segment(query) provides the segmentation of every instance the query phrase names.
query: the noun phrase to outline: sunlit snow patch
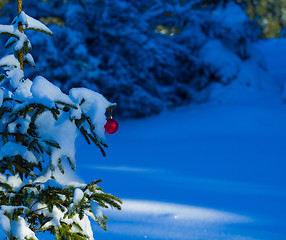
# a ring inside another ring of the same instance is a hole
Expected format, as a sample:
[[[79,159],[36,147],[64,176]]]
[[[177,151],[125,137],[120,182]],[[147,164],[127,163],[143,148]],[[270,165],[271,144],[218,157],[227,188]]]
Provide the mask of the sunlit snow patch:
[[[134,218],[143,218],[147,217],[164,218],[165,221],[176,220],[193,221],[197,224],[201,224],[202,222],[209,223],[237,223],[248,222],[252,220],[247,217],[236,214],[226,212],[213,209],[200,207],[177,204],[152,201],[139,200],[135,200],[125,199],[123,202],[122,210],[118,215],[117,212],[108,210],[109,211],[108,215],[112,214],[114,217],[119,218],[125,219]]]
[[[82,164],[78,166],[82,168],[84,168],[93,169],[109,171],[126,172],[140,172],[144,173],[149,172],[154,172],[161,171],[163,170],[159,170],[151,168],[132,167],[128,166],[104,166],[94,165],[86,164],[84,165]]]
[[[251,239],[239,235],[233,234],[230,235],[225,232],[226,226],[232,224],[244,224],[253,221],[249,217],[208,208],[161,202],[140,200],[135,200],[125,199],[123,204],[122,211],[120,212],[109,210],[107,214],[111,220],[108,228],[111,233],[117,235],[115,237],[122,236],[133,236],[141,239],[145,238],[152,239],[219,239]]]
[[[246,217],[231,213],[206,208],[184,205],[169,203],[165,203],[152,201],[134,200],[124,200],[123,209],[123,214],[131,215],[156,216],[156,217],[163,216],[167,219],[177,219],[195,221],[196,223],[200,222],[219,223],[228,223],[247,222],[251,220]]]

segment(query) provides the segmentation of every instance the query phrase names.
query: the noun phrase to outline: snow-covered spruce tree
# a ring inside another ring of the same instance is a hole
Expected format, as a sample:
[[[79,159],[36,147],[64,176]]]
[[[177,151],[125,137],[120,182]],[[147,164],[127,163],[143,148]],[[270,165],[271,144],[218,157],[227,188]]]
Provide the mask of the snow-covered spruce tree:
[[[0,60],[0,66],[5,69],[7,75],[1,75],[0,106],[0,225],[7,238],[11,240],[37,239],[37,233],[47,231],[54,235],[57,240],[63,239],[67,240],[94,239],[90,220],[94,220],[105,230],[107,217],[102,214],[100,208],[113,207],[120,210],[121,200],[112,195],[104,193],[101,188],[97,186],[100,180],[85,184],[75,182],[65,178],[65,170],[70,167],[75,170],[75,141],[78,134],[82,134],[88,143],[93,143],[104,153],[104,126],[106,121],[105,110],[113,108],[115,104],[110,103],[100,94],[84,88],[72,88],[67,96],[60,89],[41,76],[36,77],[33,81],[25,78],[23,68],[25,62],[35,67],[33,58],[29,51],[32,45],[25,33],[26,30],[35,30],[50,35],[54,35],[45,25],[29,16],[21,8],[21,1],[18,1],[18,15],[13,21],[11,25],[0,25],[0,34],[4,34],[10,37],[5,46],[12,50],[12,54],[4,57]]]

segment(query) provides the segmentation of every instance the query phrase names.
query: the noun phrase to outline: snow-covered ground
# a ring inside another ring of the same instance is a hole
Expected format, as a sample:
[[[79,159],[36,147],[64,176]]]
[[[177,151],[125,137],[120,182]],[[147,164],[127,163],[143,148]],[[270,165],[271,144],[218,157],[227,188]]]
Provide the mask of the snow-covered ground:
[[[104,190],[122,198],[124,202],[122,211],[106,210],[106,214],[110,219],[107,233],[94,225],[96,240],[135,240],[140,239],[165,240],[286,240],[286,175],[286,103],[282,101],[282,87],[286,77],[286,41],[274,39],[261,42],[257,45],[265,55],[271,78],[261,75],[256,83],[249,86],[241,85],[247,77],[247,68],[242,75],[240,80],[225,88],[216,86],[211,101],[200,105],[193,105],[164,112],[158,116],[137,120],[121,121],[119,132],[107,137],[110,148],[106,158],[101,157],[99,150],[93,146],[89,146],[82,140],[78,140],[77,171],[86,183],[97,179],[105,180],[100,185]],[[39,236],[39,239],[54,239],[48,236]]]
[[[286,240],[286,174],[286,105],[281,99],[281,84],[286,78],[286,61],[284,60],[286,51],[286,41],[278,40],[269,40],[258,44],[266,58],[270,74],[275,78],[263,89],[241,86],[234,84],[225,89],[217,90],[213,100],[208,103],[171,110],[147,119],[122,121],[118,133],[108,137],[109,148],[106,159],[101,157],[99,152],[95,147],[87,146],[83,141],[79,141],[77,168],[84,180],[88,182],[97,179],[104,179],[102,186],[104,190],[122,198],[124,202],[123,211],[109,210],[105,213],[109,216],[108,232],[103,232],[95,225],[95,239],[114,240],[144,239],[233,240]]]

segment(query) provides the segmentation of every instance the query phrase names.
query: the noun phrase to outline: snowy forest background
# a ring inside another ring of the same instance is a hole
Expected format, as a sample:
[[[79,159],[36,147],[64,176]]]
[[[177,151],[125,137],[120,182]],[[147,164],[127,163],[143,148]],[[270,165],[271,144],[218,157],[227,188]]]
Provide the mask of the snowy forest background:
[[[33,32],[29,37],[33,45],[33,55],[37,64],[36,69],[26,69],[26,73],[31,80],[37,75],[42,75],[67,92],[71,87],[82,86],[96,90],[118,105],[113,116],[121,118],[119,132],[107,138],[110,147],[104,160],[96,149],[86,145],[79,139],[77,169],[80,175],[86,183],[102,177],[104,189],[123,199],[123,208],[121,212],[109,211],[108,233],[95,228],[95,239],[129,240],[146,239],[159,240],[164,239],[177,240],[286,240],[285,208],[286,194],[285,162],[286,122],[285,60],[286,48],[285,33],[286,0],[147,0],[143,1],[127,0],[23,0],[23,10],[48,25],[54,34],[53,39]],[[9,24],[15,15],[15,0],[0,0],[0,24]],[[0,55],[5,55],[5,49],[0,47]],[[2,37],[0,43],[3,47],[6,39]]]
[[[208,1],[204,0],[196,1],[124,1],[112,0],[104,1],[74,0],[64,1],[60,0],[38,1],[26,0],[23,9],[28,11],[32,17],[42,20],[54,32],[55,38],[43,37],[40,33],[29,36],[34,48],[33,55],[37,64],[36,72],[33,68],[27,75],[31,79],[40,73],[66,91],[75,86],[84,86],[100,92],[110,100],[119,103],[115,114],[124,117],[143,117],[158,113],[164,110],[188,104],[208,101],[210,88],[213,83],[228,84],[239,77],[238,75],[247,68],[253,68],[256,72],[265,71],[265,64],[257,51],[252,46],[262,32],[256,21],[251,21],[243,10],[247,5],[241,3],[237,4],[233,1]],[[8,24],[14,13],[15,5],[13,1],[3,1],[0,20],[4,24]],[[255,84],[255,79],[248,77],[242,84],[248,85]]]

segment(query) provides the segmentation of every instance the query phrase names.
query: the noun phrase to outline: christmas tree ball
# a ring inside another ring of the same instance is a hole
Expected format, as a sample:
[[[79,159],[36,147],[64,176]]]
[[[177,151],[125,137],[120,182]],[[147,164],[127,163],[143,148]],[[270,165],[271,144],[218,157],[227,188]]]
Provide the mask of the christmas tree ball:
[[[109,134],[113,134],[116,133],[119,127],[119,125],[117,121],[113,119],[108,119],[104,127],[105,128],[105,132]]]

